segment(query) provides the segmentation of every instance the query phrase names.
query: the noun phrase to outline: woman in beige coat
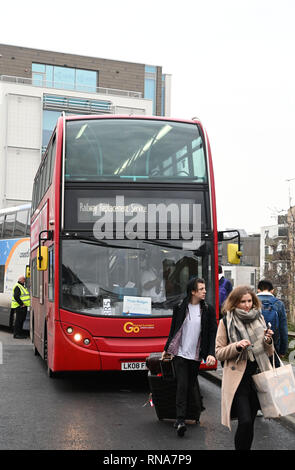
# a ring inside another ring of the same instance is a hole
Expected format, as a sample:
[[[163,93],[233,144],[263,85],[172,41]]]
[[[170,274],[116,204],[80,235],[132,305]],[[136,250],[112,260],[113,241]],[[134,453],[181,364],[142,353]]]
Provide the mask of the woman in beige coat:
[[[231,429],[231,419],[238,418],[238,425],[235,437],[235,449],[240,450],[250,450],[254,433],[254,420],[260,407],[252,376],[258,370],[263,371],[271,368],[269,358],[273,353],[272,331],[266,325],[261,312],[259,299],[249,286],[239,286],[231,292],[223,307],[224,317],[219,323],[216,340],[216,358],[224,363],[222,386],[222,424]]]

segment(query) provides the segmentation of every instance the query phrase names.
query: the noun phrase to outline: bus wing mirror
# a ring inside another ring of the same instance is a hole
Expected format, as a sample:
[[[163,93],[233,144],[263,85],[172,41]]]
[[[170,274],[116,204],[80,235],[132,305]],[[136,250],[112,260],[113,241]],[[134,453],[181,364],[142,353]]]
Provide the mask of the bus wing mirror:
[[[46,271],[48,268],[48,247],[46,246],[39,246],[37,254],[38,263],[37,264],[37,270],[40,271]]]
[[[227,247],[227,252],[228,262],[231,264],[240,264],[240,257],[242,256],[242,252],[239,249],[239,245],[237,244],[228,244]]]
[[[227,254],[228,262],[231,264],[240,264],[240,257],[242,256],[241,245],[240,237],[240,233],[238,230],[232,229],[234,230],[227,230],[218,232],[218,241],[228,241],[233,239],[238,238],[238,243],[236,244],[232,243],[228,243],[227,248]],[[228,236],[226,237],[224,236],[227,232]]]
[[[42,246],[42,242],[49,241],[53,240],[53,231],[49,230],[44,230],[39,233],[39,245],[37,253],[37,260],[38,258],[37,269],[39,271],[46,271],[48,268],[48,247],[43,245]],[[45,233],[46,233],[48,237],[45,238],[41,236]]]
[[[27,265],[26,268],[25,276],[26,278],[30,278],[31,276],[30,270],[30,266]]]

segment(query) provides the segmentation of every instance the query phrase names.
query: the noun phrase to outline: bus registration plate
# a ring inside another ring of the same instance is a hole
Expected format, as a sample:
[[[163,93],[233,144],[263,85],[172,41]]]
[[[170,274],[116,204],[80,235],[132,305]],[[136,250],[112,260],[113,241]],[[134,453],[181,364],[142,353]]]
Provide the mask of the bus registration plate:
[[[124,362],[122,363],[121,364],[121,370],[126,371],[142,370],[146,370],[147,369],[146,364],[145,362]]]

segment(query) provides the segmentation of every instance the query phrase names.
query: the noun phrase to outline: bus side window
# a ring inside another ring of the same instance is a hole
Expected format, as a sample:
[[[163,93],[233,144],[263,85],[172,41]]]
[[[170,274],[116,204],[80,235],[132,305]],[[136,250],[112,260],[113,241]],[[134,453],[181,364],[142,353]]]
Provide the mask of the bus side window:
[[[36,209],[40,201],[40,170],[36,176],[36,181],[35,179],[36,183]]]
[[[35,210],[35,198],[36,190],[35,179],[34,181],[32,195],[32,199],[31,214],[33,214]]]
[[[48,153],[45,158],[44,167],[44,192],[45,194],[47,190],[49,185],[49,173],[48,168],[49,164],[49,160]]]
[[[37,262],[37,258],[35,258],[32,260],[31,273],[31,280],[32,296],[35,297],[39,297],[38,280]]]
[[[16,213],[16,218],[15,227],[14,236],[19,237],[23,237],[27,235],[28,218],[29,212],[28,210],[23,210],[25,211],[20,211]]]
[[[53,246],[49,248],[49,258],[48,277],[48,300],[50,301],[54,301],[54,248]]]
[[[53,183],[52,182],[53,173],[56,154],[56,136],[54,136],[52,142],[52,146],[49,152],[48,151],[48,155],[50,158],[50,167],[49,180],[49,184]]]
[[[40,200],[42,200],[44,195],[44,178],[45,176],[44,167],[45,169],[44,160],[41,168],[40,171]]]

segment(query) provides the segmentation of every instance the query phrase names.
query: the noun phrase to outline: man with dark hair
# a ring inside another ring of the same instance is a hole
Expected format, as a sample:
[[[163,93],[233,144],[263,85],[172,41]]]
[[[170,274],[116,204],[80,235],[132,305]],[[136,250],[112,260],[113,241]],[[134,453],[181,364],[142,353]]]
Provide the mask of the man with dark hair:
[[[257,287],[258,291],[257,295],[262,304],[262,313],[264,316],[266,324],[271,323],[271,328],[274,332],[273,339],[276,351],[281,358],[287,353],[288,347],[288,331],[287,318],[284,303],[274,296],[274,288],[272,282],[268,280],[260,280]],[[277,368],[280,364],[277,357],[275,357],[275,364]]]
[[[219,280],[219,313],[221,318],[221,309],[223,304],[233,288],[231,282],[223,276],[223,272],[222,267],[221,265],[218,266]]]
[[[205,302],[206,290],[204,279],[195,278],[190,280],[187,286],[187,295],[181,304],[174,307],[172,321],[169,335],[164,350],[162,358],[168,353],[173,355],[174,365],[177,385],[176,398],[176,421],[175,425],[178,436],[183,436],[186,430],[185,421],[188,400],[194,393],[194,387],[196,383],[200,365],[202,358],[210,366],[215,365],[215,340],[217,328],[216,315],[214,308]]]
[[[268,280],[263,280],[265,279],[258,281],[258,285],[257,288],[259,292],[268,291],[270,294],[270,292],[275,290],[274,289],[272,282]]]

